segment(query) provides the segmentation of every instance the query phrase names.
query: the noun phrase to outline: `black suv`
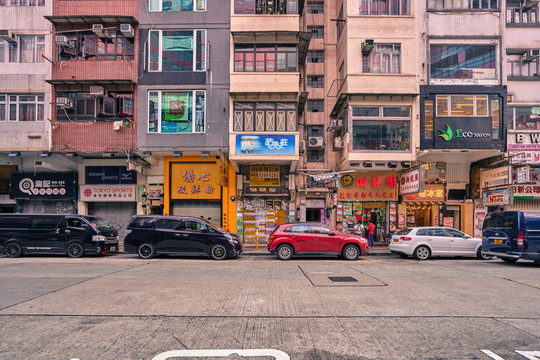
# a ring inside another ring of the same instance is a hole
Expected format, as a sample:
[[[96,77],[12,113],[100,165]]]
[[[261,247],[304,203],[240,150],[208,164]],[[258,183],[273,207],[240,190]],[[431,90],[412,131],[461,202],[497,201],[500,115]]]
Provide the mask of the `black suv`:
[[[235,257],[242,253],[242,246],[238,236],[227,232],[199,218],[179,216],[157,216],[146,215],[142,216],[134,216],[127,228],[124,243],[124,252],[129,253],[137,253],[141,259],[149,259],[161,254],[195,255],[197,256],[204,255],[216,260],[223,260],[229,257]]]

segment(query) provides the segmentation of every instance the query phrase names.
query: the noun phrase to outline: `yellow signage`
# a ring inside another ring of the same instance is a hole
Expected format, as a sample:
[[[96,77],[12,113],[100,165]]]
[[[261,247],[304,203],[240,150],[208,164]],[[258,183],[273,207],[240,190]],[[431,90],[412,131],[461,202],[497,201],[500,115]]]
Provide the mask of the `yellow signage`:
[[[221,199],[221,186],[217,185],[219,183],[218,176],[216,172],[216,163],[212,162],[206,163],[171,163],[171,199]]]
[[[280,166],[250,166],[250,178],[249,180],[250,186],[280,186]]]

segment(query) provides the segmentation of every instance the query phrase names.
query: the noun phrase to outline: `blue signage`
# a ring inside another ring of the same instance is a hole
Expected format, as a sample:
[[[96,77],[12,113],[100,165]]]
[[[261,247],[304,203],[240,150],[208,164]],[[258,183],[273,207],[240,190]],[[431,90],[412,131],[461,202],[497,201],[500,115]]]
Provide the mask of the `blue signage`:
[[[136,171],[128,171],[126,166],[87,166],[85,169],[85,183],[94,185],[103,184],[107,185],[120,184],[137,184],[137,175]]]
[[[295,135],[286,135],[276,134],[272,135],[252,134],[236,134],[236,155],[296,155],[295,142]]]

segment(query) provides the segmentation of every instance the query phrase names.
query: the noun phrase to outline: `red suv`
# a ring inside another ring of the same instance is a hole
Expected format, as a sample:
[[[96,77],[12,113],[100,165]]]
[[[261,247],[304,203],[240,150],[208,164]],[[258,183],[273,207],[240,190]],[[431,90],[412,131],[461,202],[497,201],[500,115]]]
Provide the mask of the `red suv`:
[[[326,254],[341,255],[347,260],[355,260],[364,253],[369,253],[368,241],[366,238],[354,235],[340,233],[330,228],[319,223],[306,222],[304,223],[292,223],[279,225],[270,235],[267,247],[270,253],[276,253],[279,260],[289,260],[294,255]]]

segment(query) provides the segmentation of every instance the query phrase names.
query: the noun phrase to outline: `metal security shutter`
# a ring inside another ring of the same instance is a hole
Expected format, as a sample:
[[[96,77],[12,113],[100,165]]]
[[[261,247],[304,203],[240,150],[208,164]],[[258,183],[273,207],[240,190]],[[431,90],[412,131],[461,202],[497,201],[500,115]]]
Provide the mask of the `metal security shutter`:
[[[515,199],[514,201],[514,205],[508,205],[505,210],[539,210],[540,208],[540,199]]]
[[[119,240],[122,245],[126,228],[133,215],[136,215],[136,203],[128,202],[90,202],[88,208],[88,214],[101,217],[108,221],[113,226],[117,227],[121,226],[121,230],[119,232]]]
[[[184,202],[176,201],[173,203],[172,215],[182,216],[186,216],[203,217],[206,221],[210,216],[212,219],[212,224],[219,226],[221,226],[221,202],[209,202],[187,201]]]

